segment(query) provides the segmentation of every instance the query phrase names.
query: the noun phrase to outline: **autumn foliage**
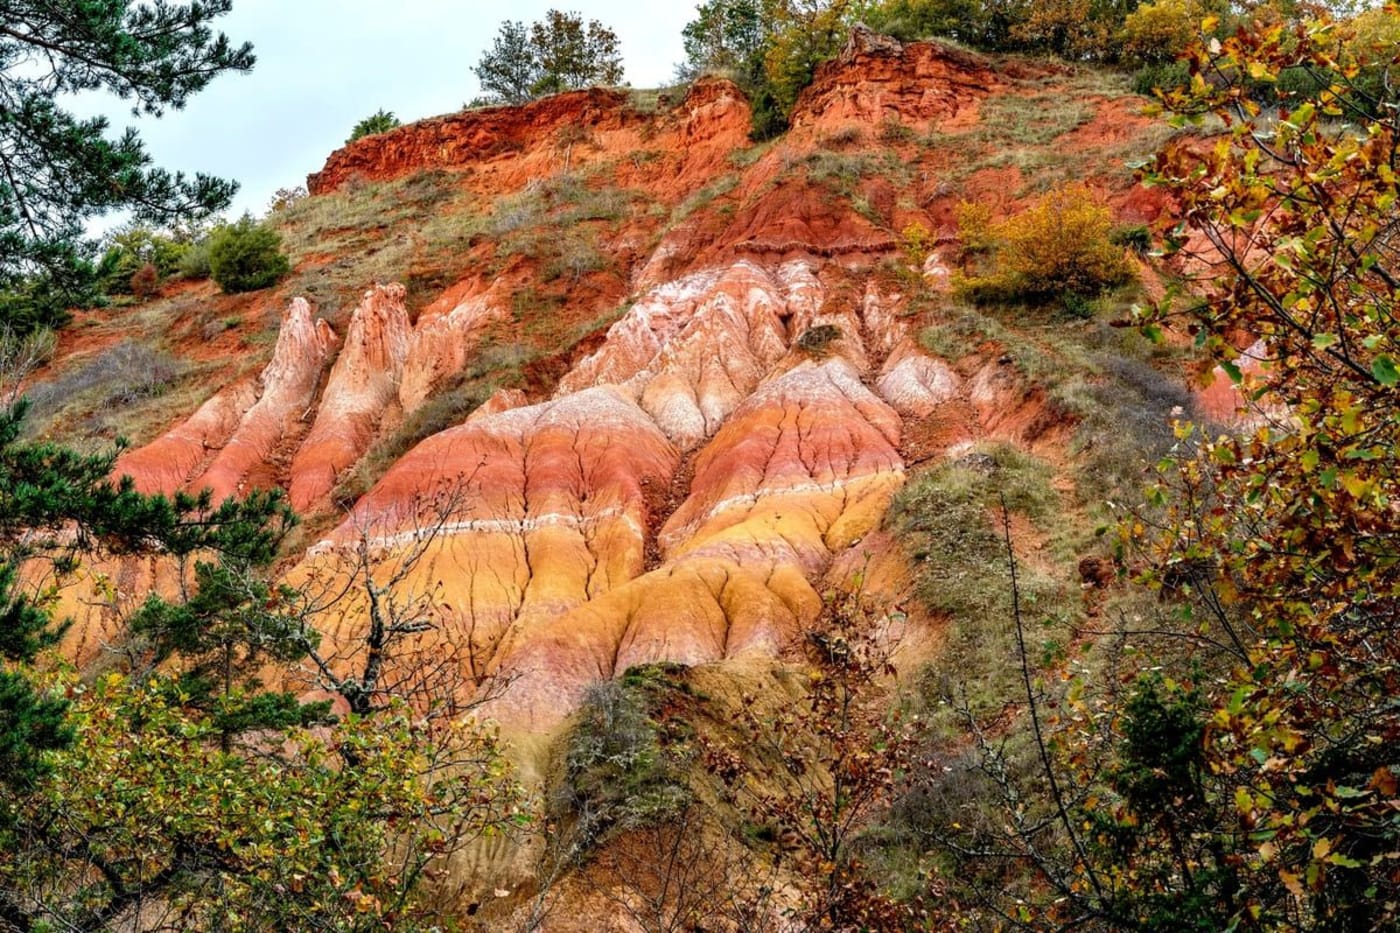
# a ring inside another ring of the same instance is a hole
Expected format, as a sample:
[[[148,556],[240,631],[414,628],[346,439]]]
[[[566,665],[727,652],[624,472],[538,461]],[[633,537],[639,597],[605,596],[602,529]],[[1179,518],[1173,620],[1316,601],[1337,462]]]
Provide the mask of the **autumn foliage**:
[[[1148,176],[1179,199],[1185,234],[1175,245],[1202,265],[1205,301],[1191,305],[1189,328],[1271,416],[1249,435],[1208,439],[1200,456],[1168,471],[1155,493],[1170,515],[1160,528],[1164,565],[1155,582],[1183,563],[1210,569],[1197,587],[1211,594],[1235,661],[1231,681],[1211,694],[1203,750],[1211,794],[1240,861],[1234,914],[1268,928],[1367,929],[1393,925],[1400,914],[1400,830],[1396,826],[1399,718],[1393,699],[1400,689],[1400,529],[1394,519],[1400,427],[1395,415],[1400,385],[1400,276],[1394,244],[1400,129],[1389,84],[1366,82],[1369,73],[1394,66],[1395,46],[1383,53],[1345,41],[1347,30],[1323,18],[1245,31],[1193,52],[1194,86],[1167,97],[1166,106],[1185,120],[1210,112],[1228,120],[1232,130],[1205,152],[1178,145],[1162,153]],[[1324,80],[1318,92],[1293,99],[1275,116],[1247,98],[1246,80],[1268,83],[1300,67]],[[1232,334],[1262,338],[1267,368],[1253,380],[1235,368]],[[1152,326],[1177,323],[1169,308],[1148,316]]]
[[[1228,433],[1179,424],[1177,455],[1164,461],[1144,507],[1125,523],[1122,555],[1143,562],[1139,580],[1162,594],[1163,618],[1151,626],[1158,642],[1145,666],[1125,663],[1105,678],[1073,666],[1053,711],[1030,708],[1050,801],[1044,823],[1018,823],[1014,795],[1004,795],[1005,830],[988,832],[982,849],[1031,867],[1046,899],[986,897],[994,912],[1034,928],[1310,930],[1390,930],[1400,918],[1400,831],[1393,816],[1400,807],[1400,711],[1400,536],[1393,510],[1400,491],[1400,422],[1395,416],[1400,380],[1400,271],[1393,241],[1400,135],[1392,90],[1368,78],[1394,64],[1394,45],[1383,60],[1327,18],[1291,22],[1275,18],[1193,49],[1191,87],[1164,95],[1164,107],[1182,124],[1212,115],[1228,128],[1208,147],[1189,141],[1167,146],[1143,176],[1169,192],[1177,209],[1166,239],[1190,290],[1141,313],[1145,333],[1161,341],[1170,328],[1185,330],[1254,407],[1252,428]],[[1257,90],[1300,70],[1318,81],[1315,93],[1289,92],[1277,113],[1264,113]],[[1253,376],[1237,364],[1241,345],[1254,339],[1260,366]],[[1059,823],[1053,844],[1042,827]]]
[[[1131,277],[1123,250],[1111,241],[1113,221],[1110,211],[1087,187],[1071,184],[1054,190],[1030,207],[997,224],[975,207],[964,207],[958,214],[961,235],[968,250],[986,255],[975,270],[958,278],[957,287],[965,296],[977,300],[1043,301],[1064,296],[1092,296]]]
[[[145,682],[110,674],[89,687],[64,674],[51,684],[73,700],[71,726],[83,739],[52,758],[52,772],[23,803],[23,817],[0,829],[0,927],[31,929],[20,921],[42,915],[61,928],[114,929],[138,918],[171,929],[409,929],[432,912],[421,901],[420,881],[430,862],[445,857],[482,833],[499,832],[518,803],[492,733],[464,722],[434,736],[402,705],[375,719],[352,717],[319,732],[302,730],[270,735],[232,751],[222,749],[216,720],[188,709],[176,685],[158,678]]]

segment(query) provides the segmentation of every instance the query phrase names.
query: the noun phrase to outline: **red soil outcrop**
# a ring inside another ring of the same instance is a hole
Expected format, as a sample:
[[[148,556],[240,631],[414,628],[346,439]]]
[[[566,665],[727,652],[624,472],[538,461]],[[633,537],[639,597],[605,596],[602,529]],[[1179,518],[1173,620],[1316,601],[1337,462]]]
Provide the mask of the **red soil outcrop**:
[[[792,127],[799,131],[817,126],[829,128],[845,123],[877,128],[884,121],[927,128],[933,123],[944,129],[970,126],[978,121],[978,103],[988,95],[1006,87],[1006,82],[984,57],[937,42],[902,43],[857,26],[841,55],[819,66],[814,82],[801,93],[791,119]]]
[[[495,107],[471,110],[427,120],[358,140],[333,153],[321,171],[308,176],[308,190],[314,195],[332,192],[351,179],[383,181],[434,169],[463,173],[476,189],[499,194],[519,189],[531,179],[547,176],[562,167],[584,168],[643,151],[657,153],[662,161],[624,165],[617,180],[626,186],[676,194],[695,187],[722,170],[730,152],[746,143],[751,111],[741,91],[728,80],[710,78],[697,81],[680,102],[660,101],[654,114],[634,108],[628,92],[598,89],[570,92],[516,107]]]
[[[285,452],[286,443],[301,432],[312,411],[323,372],[335,347],[336,336],[324,321],[313,320],[308,302],[298,298],[286,309],[272,360],[255,383],[230,386],[212,397],[194,415],[151,444],[122,456],[115,465],[117,475],[131,475],[140,491],[171,493],[180,488],[213,489],[216,499],[246,492],[251,486],[272,486],[266,468]]]
[[[645,120],[644,116],[627,112],[627,93],[613,90],[595,89],[561,94],[518,107],[494,107],[470,110],[422,121],[354,141],[334,153],[322,170],[307,177],[307,188],[312,195],[330,193],[351,178],[383,180],[435,168],[459,170],[500,157],[515,157],[565,127],[611,132]]]

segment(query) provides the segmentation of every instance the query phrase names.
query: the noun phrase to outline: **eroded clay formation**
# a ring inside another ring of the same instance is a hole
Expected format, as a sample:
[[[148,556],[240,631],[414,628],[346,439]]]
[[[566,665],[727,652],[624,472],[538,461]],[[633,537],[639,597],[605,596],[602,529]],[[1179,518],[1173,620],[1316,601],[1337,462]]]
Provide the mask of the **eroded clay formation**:
[[[1030,438],[1035,404],[1023,379],[995,356],[943,361],[925,352],[908,326],[906,294],[876,267],[891,238],[846,206],[769,183],[782,155],[754,164],[753,202],[721,226],[678,223],[636,265],[628,309],[547,388],[502,389],[472,416],[410,449],[288,573],[293,581],[330,580],[365,553],[381,569],[416,560],[402,584],[425,617],[427,648],[461,666],[464,691],[493,673],[509,686],[490,709],[509,729],[548,730],[569,714],[587,685],[644,662],[702,663],[779,654],[816,618],[832,568],[860,566],[862,542],[874,537],[905,474],[909,436],[918,426],[923,460],[983,436]],[[211,487],[219,497],[267,484],[286,488],[299,512],[328,515],[337,482],[384,436],[474,362],[488,332],[510,324],[512,280],[480,274],[452,286],[411,320],[401,285],[375,284],[352,313],[342,343],[301,299],[288,306],[272,360],[257,380],[227,387],[154,443],[125,455],[117,466],[147,492]],[[312,181],[312,191],[331,191],[357,173],[381,179],[428,168],[470,171],[471,183],[515,189],[546,162],[526,118],[555,129],[576,116],[598,137],[597,152],[634,145],[643,125],[609,92],[580,92],[519,109],[462,114],[375,136],[338,153]],[[978,104],[1001,80],[975,58],[926,45],[873,44],[861,37],[802,96],[792,139],[800,142],[849,123],[895,118],[921,128],[976,123]],[[731,85],[709,80],[657,124],[655,147],[678,155],[674,200],[730,166],[724,156],[742,141],[749,114]],[[330,655],[349,648],[361,634],[365,616],[352,597],[322,620]],[[929,289],[946,289],[949,275],[934,254],[923,272]]]

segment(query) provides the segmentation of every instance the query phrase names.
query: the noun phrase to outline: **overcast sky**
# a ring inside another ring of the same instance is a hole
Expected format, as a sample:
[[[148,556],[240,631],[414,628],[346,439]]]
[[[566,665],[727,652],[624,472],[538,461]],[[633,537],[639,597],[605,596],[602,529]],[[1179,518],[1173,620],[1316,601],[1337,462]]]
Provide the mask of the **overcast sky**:
[[[134,118],[120,100],[85,98],[74,108],[85,113],[104,113],[111,119],[114,134],[127,125],[137,126],[157,164],[173,170],[202,171],[238,180],[242,186],[231,212],[263,212],[274,190],[303,183],[346,138],[356,121],[384,107],[405,122],[454,111],[480,93],[472,70],[505,18],[533,22],[553,6],[604,22],[618,34],[628,83],[638,88],[669,84],[682,52],[680,32],[695,10],[693,0],[512,0],[235,0],[233,11],[216,23],[233,41],[252,41],[258,61],[250,75],[221,75],[182,110],[158,119]]]

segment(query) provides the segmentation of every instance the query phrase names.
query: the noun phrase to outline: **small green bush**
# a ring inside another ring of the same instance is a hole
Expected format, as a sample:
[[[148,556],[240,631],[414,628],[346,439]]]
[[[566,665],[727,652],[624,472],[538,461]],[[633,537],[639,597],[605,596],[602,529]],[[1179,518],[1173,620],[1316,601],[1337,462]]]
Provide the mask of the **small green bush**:
[[[363,137],[387,132],[401,125],[401,121],[397,118],[393,112],[380,109],[375,113],[359,121],[354,127],[351,134],[347,140],[347,144],[352,143]]]
[[[1167,91],[1189,85],[1190,81],[1189,66],[1184,62],[1147,63],[1132,75],[1132,88],[1135,93],[1151,97],[1156,90]]]
[[[290,271],[290,261],[281,251],[281,237],[271,229],[258,223],[246,214],[238,222],[218,228],[210,237],[209,250],[210,274],[226,294],[239,293],[258,290],[275,284]]]
[[[1145,225],[1123,225],[1112,230],[1109,236],[1110,242],[1116,246],[1125,248],[1139,254],[1145,254],[1152,248],[1152,237],[1150,229]]]
[[[211,277],[210,258],[210,241],[207,237],[189,246],[180,259],[176,272],[182,278],[189,280],[203,280]]]
[[[836,325],[824,324],[808,328],[798,337],[796,344],[799,348],[814,356],[825,356],[828,351],[830,344],[841,337],[841,331]]]

